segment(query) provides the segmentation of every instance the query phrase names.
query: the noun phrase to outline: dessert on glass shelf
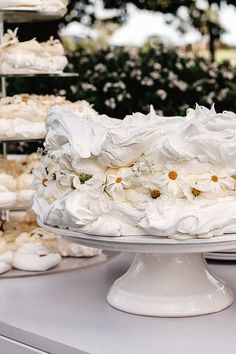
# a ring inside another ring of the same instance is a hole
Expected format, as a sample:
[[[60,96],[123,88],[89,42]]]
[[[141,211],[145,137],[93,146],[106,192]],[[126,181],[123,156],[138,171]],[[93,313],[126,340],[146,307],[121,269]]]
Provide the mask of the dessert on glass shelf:
[[[4,273],[13,268],[26,271],[45,271],[54,267],[59,264],[63,257],[74,257],[78,258],[83,257],[93,257],[101,254],[101,251],[93,248],[78,245],[62,239],[55,234],[46,231],[38,227],[35,218],[35,214],[31,211],[14,213],[11,216],[11,222],[4,223],[1,228],[0,235],[0,274]]]
[[[68,62],[67,58],[66,58],[64,49],[60,41],[51,37],[47,42],[39,43],[35,38],[31,40],[23,42],[20,42],[17,36],[17,28],[13,31],[9,30],[3,37],[2,43],[0,46],[0,73],[5,74],[19,74],[52,73],[59,74],[63,72]]]
[[[3,10],[20,10],[31,11],[48,12],[56,14],[63,16],[66,12],[67,10],[68,0],[0,0],[0,9]]]
[[[33,188],[33,175],[32,173],[33,169],[39,165],[40,157],[38,154],[31,154],[31,155],[8,160],[4,159],[0,160],[0,207],[23,207],[21,206],[27,207],[31,206],[32,202]]]
[[[92,114],[97,114],[86,101],[69,102],[65,97],[49,95],[36,95],[22,94],[9,97],[7,97],[0,99],[0,139],[4,140],[31,139],[35,139],[44,138],[46,135],[45,123],[49,108],[53,106],[60,106],[74,109],[80,111],[84,109],[90,110]]]
[[[196,109],[188,109],[185,117],[168,117],[158,116],[152,107],[148,115],[137,113],[127,116],[122,120],[113,119],[103,115],[93,116],[89,114],[77,113],[59,108],[50,109],[47,125],[48,131],[41,163],[35,171],[34,183],[36,191],[34,198],[34,209],[43,223],[94,235],[111,236],[148,235],[178,239],[197,238],[208,238],[213,236],[236,232],[236,115],[232,112],[216,113],[215,109],[196,106]]]

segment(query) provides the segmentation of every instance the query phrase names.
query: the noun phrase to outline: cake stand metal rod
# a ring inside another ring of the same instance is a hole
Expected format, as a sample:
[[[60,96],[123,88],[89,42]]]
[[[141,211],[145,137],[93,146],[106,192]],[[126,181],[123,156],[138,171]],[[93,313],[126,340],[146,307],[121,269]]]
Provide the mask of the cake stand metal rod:
[[[4,31],[4,18],[3,14],[0,13],[0,43],[1,45],[3,41]],[[6,97],[7,94],[6,89],[6,79],[5,77],[1,77],[1,97]],[[2,143],[3,147],[3,158],[6,159],[7,159],[7,144],[4,142]]]
[[[4,19],[3,14],[0,13],[0,44],[2,44],[4,33]],[[2,97],[6,97],[6,79],[5,77],[1,77],[1,95]]]

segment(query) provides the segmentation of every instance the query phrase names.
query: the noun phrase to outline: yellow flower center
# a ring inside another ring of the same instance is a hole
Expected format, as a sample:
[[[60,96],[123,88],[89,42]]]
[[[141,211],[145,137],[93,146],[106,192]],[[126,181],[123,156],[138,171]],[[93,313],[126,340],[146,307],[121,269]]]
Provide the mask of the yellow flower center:
[[[160,197],[161,193],[158,189],[153,189],[155,190],[151,190],[150,193],[151,197],[154,199],[156,199]]]
[[[116,178],[116,183],[121,183],[122,182],[122,178],[121,177],[117,177],[119,178]]]
[[[42,181],[42,185],[46,187],[47,185],[48,179],[44,178]]]
[[[26,97],[22,97],[21,101],[25,103],[28,103],[29,99]]]
[[[170,171],[168,175],[169,179],[174,180],[176,180],[178,175],[177,174],[175,171]]]
[[[194,188],[192,188],[192,194],[196,197],[200,195],[201,193],[202,192]]]
[[[217,181],[218,183],[218,177],[215,175],[214,174],[211,178],[212,181],[216,183]]]
[[[236,175],[232,175],[231,177],[236,180]]]

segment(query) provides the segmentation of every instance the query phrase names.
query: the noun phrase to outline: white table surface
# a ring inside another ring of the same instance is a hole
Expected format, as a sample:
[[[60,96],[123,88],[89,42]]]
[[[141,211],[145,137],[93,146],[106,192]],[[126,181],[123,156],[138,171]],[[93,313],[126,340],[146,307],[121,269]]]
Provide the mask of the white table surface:
[[[41,276],[18,279],[0,279],[0,335],[6,336],[10,338],[53,354],[79,354],[83,353],[96,354],[195,354],[203,353],[212,354],[236,354],[236,302],[229,308],[219,313],[200,317],[174,319],[142,317],[121,312],[110,307],[106,301],[106,294],[115,279],[124,273],[131,261],[131,256],[122,254],[103,264],[67,273]],[[211,264],[211,268],[228,282],[236,295],[236,263],[219,263]]]

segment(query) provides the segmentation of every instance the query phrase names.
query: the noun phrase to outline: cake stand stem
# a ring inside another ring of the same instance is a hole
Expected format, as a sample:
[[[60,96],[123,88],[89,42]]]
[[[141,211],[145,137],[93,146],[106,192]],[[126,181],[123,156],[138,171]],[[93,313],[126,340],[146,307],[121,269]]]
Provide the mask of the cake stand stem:
[[[4,21],[3,14],[0,14],[0,44],[2,44],[4,33]],[[6,97],[6,79],[3,77],[1,77],[1,95],[2,97]]]
[[[107,296],[108,302],[114,307],[123,311],[141,315],[167,317],[182,317],[200,315],[217,312],[229,306],[233,300],[233,295],[229,287],[219,278],[211,272],[202,254],[198,253],[173,254],[151,254],[137,253],[134,258],[132,265],[126,273],[114,283]]]

